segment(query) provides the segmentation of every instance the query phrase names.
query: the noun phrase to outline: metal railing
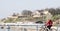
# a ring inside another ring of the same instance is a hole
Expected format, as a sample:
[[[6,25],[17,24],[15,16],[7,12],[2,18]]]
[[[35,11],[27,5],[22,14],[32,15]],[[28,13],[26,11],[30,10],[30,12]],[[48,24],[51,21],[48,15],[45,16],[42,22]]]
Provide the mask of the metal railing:
[[[40,25],[0,25],[0,31],[40,31],[39,28],[40,30]],[[57,27],[57,31],[59,31],[58,26]]]
[[[39,31],[38,28],[39,28],[38,25],[0,25],[0,31]]]

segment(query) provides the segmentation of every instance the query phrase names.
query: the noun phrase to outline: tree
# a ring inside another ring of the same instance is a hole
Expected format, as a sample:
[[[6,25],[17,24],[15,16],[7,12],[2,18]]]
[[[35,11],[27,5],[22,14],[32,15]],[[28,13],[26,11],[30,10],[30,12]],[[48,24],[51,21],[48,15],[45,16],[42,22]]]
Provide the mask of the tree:
[[[28,10],[23,10],[22,13],[22,15],[27,15],[31,16],[32,15],[32,11]]]
[[[49,11],[53,16],[56,15],[56,10],[54,8],[50,8]]]
[[[60,9],[59,8],[53,9],[55,8],[50,8],[49,11],[53,16],[56,15],[60,14]]]
[[[60,8],[56,8],[57,15],[58,14],[60,14]]]

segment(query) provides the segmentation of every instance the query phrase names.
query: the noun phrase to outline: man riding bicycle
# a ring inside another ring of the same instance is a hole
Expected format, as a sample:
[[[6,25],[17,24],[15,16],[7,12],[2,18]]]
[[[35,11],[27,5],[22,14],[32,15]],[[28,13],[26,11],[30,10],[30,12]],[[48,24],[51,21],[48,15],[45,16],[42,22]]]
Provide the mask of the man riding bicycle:
[[[52,20],[51,21],[50,19],[46,21],[45,26],[48,26],[46,27],[50,30],[52,26],[53,23]]]

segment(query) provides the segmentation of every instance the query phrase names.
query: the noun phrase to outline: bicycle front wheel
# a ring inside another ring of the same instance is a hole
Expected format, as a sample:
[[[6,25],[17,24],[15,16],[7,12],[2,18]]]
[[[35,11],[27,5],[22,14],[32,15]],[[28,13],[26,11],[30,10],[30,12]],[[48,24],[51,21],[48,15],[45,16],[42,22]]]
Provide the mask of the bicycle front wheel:
[[[39,31],[45,31],[45,29],[40,27]]]

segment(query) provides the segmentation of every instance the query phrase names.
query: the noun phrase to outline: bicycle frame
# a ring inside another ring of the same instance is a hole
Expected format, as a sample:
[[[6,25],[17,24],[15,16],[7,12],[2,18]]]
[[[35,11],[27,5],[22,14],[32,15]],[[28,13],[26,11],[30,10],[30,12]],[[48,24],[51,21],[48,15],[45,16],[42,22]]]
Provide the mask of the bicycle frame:
[[[50,31],[54,31],[52,30],[57,31],[56,29],[48,29],[47,26],[44,25],[40,27],[41,29],[39,30],[44,31],[48,31],[46,30]]]

